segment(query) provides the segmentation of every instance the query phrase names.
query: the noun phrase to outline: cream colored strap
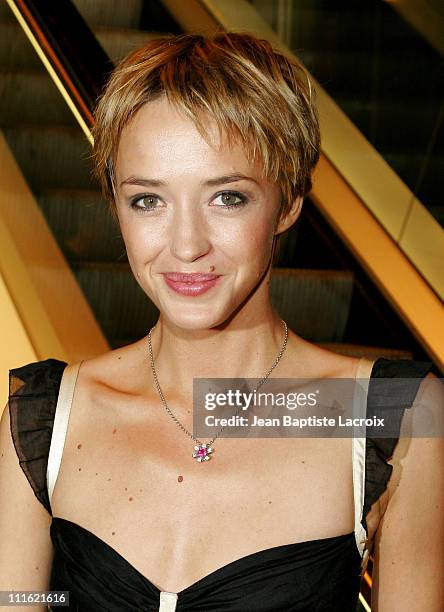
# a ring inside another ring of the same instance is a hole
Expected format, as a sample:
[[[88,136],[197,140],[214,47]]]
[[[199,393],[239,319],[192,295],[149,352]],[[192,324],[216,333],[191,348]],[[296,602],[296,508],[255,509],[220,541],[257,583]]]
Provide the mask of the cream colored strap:
[[[50,504],[59,470],[68,427],[69,418],[74,391],[80,366],[82,362],[67,366],[64,370],[62,375],[56,408],[47,466],[47,486]]]
[[[178,596],[176,593],[161,591],[160,594],[160,599],[159,612],[175,612]]]
[[[366,437],[357,437],[354,435],[352,441],[353,465],[354,510],[355,530],[354,528],[356,543],[362,558],[365,549],[367,536],[366,532],[361,523],[363,512],[365,489],[365,468],[366,446]],[[358,363],[356,378],[355,394],[353,404],[353,417],[358,417],[365,418],[367,413],[367,402],[369,381],[374,361],[363,357]]]

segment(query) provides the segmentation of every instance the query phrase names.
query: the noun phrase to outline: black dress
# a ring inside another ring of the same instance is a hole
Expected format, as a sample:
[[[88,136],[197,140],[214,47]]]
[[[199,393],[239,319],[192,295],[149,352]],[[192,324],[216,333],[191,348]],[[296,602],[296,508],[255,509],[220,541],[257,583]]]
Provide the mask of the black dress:
[[[68,520],[53,517],[50,534],[54,547],[54,556],[49,589],[70,591],[70,610],[87,611],[155,611],[248,612],[321,611],[354,612],[357,606],[361,577],[364,567],[362,547],[357,546],[357,529],[348,534],[275,547],[248,555],[221,567],[177,594],[163,593],[109,545],[88,530]],[[62,375],[67,364],[53,358],[11,370],[9,404],[12,436],[20,465],[39,500],[52,516],[46,476],[53,426]],[[365,442],[365,482],[359,528],[361,535],[367,531],[366,516],[371,506],[385,490],[393,468],[386,461],[392,456],[398,438],[377,438],[367,434]],[[404,385],[397,407],[401,413],[412,404],[422,379],[433,365],[428,362],[379,358],[373,364],[368,390],[367,416],[379,409],[375,381],[379,378],[395,378],[411,379],[412,384]],[[141,542],[141,546],[148,546],[150,542]]]

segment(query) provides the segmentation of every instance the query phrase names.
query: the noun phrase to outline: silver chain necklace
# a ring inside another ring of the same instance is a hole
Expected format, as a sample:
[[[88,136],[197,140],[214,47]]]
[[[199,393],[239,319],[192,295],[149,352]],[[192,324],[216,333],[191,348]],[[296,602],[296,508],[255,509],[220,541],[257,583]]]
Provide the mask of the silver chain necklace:
[[[148,344],[151,367],[157,390],[166,411],[180,428],[187,435],[196,443],[192,457],[199,462],[209,461],[214,450],[212,446],[226,426],[222,426],[215,436],[207,443],[203,443],[198,439],[187,429],[183,425],[168,406],[161,389],[155,369],[151,338],[151,334],[155,327],[151,327],[148,336]],[[285,321],[282,320],[285,328],[285,335],[283,343],[275,361],[266,374],[260,381],[253,393],[257,391],[268,378],[271,373],[278,364],[282,357],[287,345],[288,335],[288,327]],[[241,405],[235,414],[236,417],[242,407]]]

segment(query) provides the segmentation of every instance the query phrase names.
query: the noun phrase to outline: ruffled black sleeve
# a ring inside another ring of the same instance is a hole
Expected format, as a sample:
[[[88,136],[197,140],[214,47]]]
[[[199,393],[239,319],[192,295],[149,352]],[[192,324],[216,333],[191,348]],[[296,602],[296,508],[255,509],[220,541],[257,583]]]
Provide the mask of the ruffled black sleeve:
[[[422,380],[432,368],[433,363],[402,359],[397,360],[380,358],[374,363],[368,389],[367,412],[368,417],[381,417],[390,413],[391,420],[397,431],[397,435],[389,438],[377,437],[377,428],[367,428],[365,471],[365,492],[362,523],[367,532],[366,517],[372,505],[382,494],[386,489],[394,467],[387,462],[392,456],[399,438],[404,411],[412,406]]]
[[[31,363],[9,371],[9,405],[11,429],[11,434],[20,465],[28,480],[36,496],[52,517],[52,513],[47,489],[46,472],[56,406],[62,375],[67,363],[54,359],[49,359],[44,361]]]

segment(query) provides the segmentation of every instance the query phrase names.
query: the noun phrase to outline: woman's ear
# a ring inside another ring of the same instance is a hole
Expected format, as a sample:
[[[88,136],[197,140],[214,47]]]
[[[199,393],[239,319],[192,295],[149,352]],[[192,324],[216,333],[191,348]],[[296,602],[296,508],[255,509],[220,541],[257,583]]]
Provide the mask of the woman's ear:
[[[290,207],[285,214],[280,213],[277,222],[275,230],[275,235],[280,234],[284,232],[292,226],[296,221],[301,213],[303,201],[303,196],[297,196],[292,203]]]

